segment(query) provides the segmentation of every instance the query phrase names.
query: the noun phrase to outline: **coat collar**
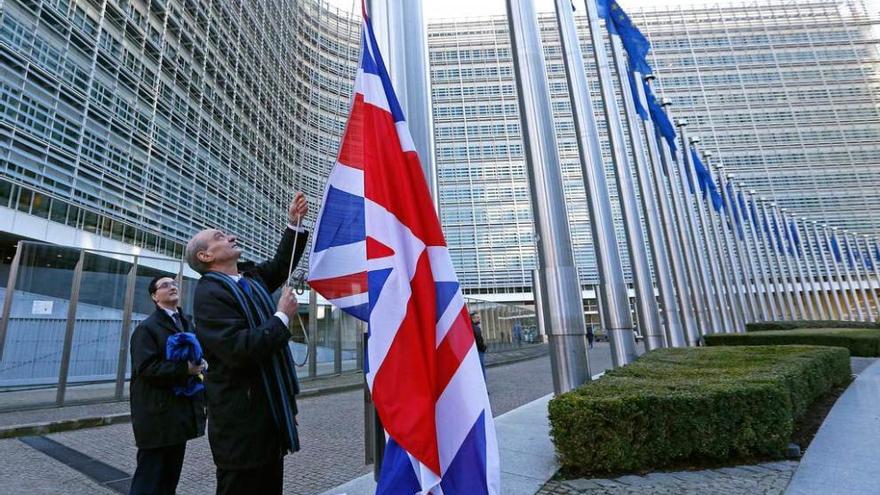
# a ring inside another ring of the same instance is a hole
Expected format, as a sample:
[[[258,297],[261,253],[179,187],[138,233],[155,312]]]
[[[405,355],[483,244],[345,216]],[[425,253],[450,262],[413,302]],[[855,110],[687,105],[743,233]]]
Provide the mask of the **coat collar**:
[[[159,325],[173,334],[178,332],[176,325],[170,315],[161,307],[157,307],[154,315]],[[183,331],[190,331],[190,323],[188,319],[178,306],[177,311],[181,316],[181,320],[183,328]]]

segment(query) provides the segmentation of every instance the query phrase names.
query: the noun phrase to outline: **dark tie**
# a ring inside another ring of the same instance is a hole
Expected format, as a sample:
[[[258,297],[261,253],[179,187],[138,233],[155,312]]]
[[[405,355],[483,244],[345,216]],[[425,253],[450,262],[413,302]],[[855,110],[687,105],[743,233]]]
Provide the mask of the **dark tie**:
[[[249,282],[247,280],[244,276],[242,276],[238,279],[237,283],[244,291],[249,297],[253,297],[253,292]]]
[[[184,331],[181,319],[180,314],[176,312],[172,314],[172,318],[178,331],[182,332],[183,331]]]

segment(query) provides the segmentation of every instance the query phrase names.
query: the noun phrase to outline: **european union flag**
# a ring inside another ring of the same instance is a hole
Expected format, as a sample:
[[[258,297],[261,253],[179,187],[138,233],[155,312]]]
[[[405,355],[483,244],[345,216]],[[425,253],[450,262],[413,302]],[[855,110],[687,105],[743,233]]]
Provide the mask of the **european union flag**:
[[[723,208],[723,199],[719,193],[715,184],[708,170],[702,162],[694,148],[691,148],[691,156],[697,178],[697,181],[703,194],[705,200],[708,195],[715,210],[720,212]]]
[[[743,218],[744,218],[747,223],[749,219],[749,214],[744,197],[740,190],[737,194],[738,203],[739,209]]]
[[[837,241],[836,236],[832,234],[830,242],[830,246],[836,262],[840,263],[842,261],[842,257],[839,245]]]
[[[755,204],[753,198],[749,203],[749,207],[752,219],[753,224],[757,233],[760,229],[759,222],[759,218]]]
[[[792,241],[793,249],[796,253],[799,258],[802,254],[800,238],[799,236],[797,227],[793,220],[790,220],[789,224],[790,238],[791,243]]]
[[[727,182],[726,186],[727,196],[729,199],[729,205],[731,209],[731,213],[734,219],[737,228],[737,232],[741,241],[744,239],[744,232],[740,216],[739,209],[733,189],[731,183]],[[744,210],[742,214],[746,214]]]
[[[610,33],[619,35],[622,43],[628,55],[630,63],[634,70],[644,75],[651,74],[652,70],[646,59],[647,55],[650,50],[650,42],[632,22],[626,13],[615,0],[597,0],[599,17],[606,21],[606,26]]]
[[[783,225],[785,229],[786,235],[786,239],[788,243],[787,251],[790,256],[795,256],[794,240],[792,236],[792,231],[790,223],[787,227]]]
[[[776,247],[778,252],[784,252],[785,250],[784,245],[781,234],[775,215],[771,217],[772,221],[772,225],[776,241]]]
[[[633,100],[636,111],[639,116],[642,120],[647,121],[649,117],[648,113],[640,97],[637,84],[634,73],[630,68],[627,73]]]
[[[655,125],[657,132],[665,138],[669,146],[673,158],[677,153],[676,141],[676,131],[671,121],[653,92],[651,86],[647,81],[643,81],[644,90],[650,115]]]

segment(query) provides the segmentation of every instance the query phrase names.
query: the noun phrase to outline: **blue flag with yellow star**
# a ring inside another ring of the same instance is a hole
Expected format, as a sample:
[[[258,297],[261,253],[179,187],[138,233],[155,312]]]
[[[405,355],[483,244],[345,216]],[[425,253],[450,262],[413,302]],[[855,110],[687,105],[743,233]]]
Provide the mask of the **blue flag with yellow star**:
[[[832,235],[830,242],[830,246],[836,262],[840,263],[842,260],[842,256],[838,242],[835,235]]]
[[[649,117],[648,113],[640,97],[638,90],[637,82],[636,82],[634,73],[630,68],[627,73],[635,109],[640,118],[644,121],[648,121]]]
[[[710,199],[714,209],[719,212],[723,209],[724,205],[723,199],[718,191],[710,173],[699,157],[695,149],[691,148],[691,156],[698,184],[703,194],[704,199]]]
[[[646,97],[649,112],[654,123],[658,133],[666,140],[669,146],[671,154],[674,157],[677,151],[676,142],[676,131],[671,121],[653,92],[651,86],[647,81],[643,81],[643,85]]]
[[[744,232],[740,215],[740,207],[737,202],[731,182],[726,183],[727,196],[729,199],[729,207],[735,223],[737,232],[740,240],[744,240]],[[742,215],[746,215],[744,209]]]
[[[597,0],[599,17],[605,20],[607,28],[610,33],[619,35],[624,48],[627,52],[630,63],[634,70],[644,75],[651,74],[652,70],[646,59],[647,55],[650,50],[650,42],[633,23],[630,18],[615,0]]]

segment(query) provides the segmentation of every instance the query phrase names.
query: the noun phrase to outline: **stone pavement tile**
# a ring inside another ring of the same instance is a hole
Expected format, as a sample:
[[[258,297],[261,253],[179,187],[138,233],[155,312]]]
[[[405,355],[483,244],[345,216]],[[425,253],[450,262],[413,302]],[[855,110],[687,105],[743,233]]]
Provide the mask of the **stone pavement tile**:
[[[563,482],[563,484],[575,490],[584,491],[596,489],[602,489],[603,486],[591,480],[587,479],[577,479],[575,480],[568,480]]]
[[[359,390],[334,394],[301,398],[299,416],[302,451],[287,457],[285,463],[284,493],[294,495],[314,495],[370,472],[373,467],[364,465],[363,410],[363,394]],[[494,367],[488,370],[493,412],[499,415],[552,392],[552,381],[549,371],[549,357],[545,355],[538,358]],[[52,473],[70,472],[70,479],[47,476],[43,472],[18,465],[23,461],[39,467],[27,457],[11,455],[0,449],[0,493],[6,494],[5,486],[15,487],[39,480],[45,480],[39,491],[19,490],[10,493],[98,494],[109,493],[81,475],[14,439],[0,441],[0,445],[11,445],[30,453],[51,469],[61,466]],[[104,427],[56,433],[47,436],[56,441],[127,473],[133,473],[136,463],[136,450],[130,424],[117,424]],[[213,492],[215,488],[215,469],[206,436],[188,442],[178,495],[200,495]],[[596,355],[591,364],[610,368],[610,354],[607,348],[595,351],[606,355]],[[100,410],[101,405],[82,406]]]
[[[699,471],[649,473],[642,476],[628,475],[611,480],[607,479],[582,479],[548,482],[538,494],[545,495],[568,495],[576,493],[582,495],[680,495],[684,494],[703,495],[780,495],[784,490],[797,463],[788,461],[751,466],[741,466]]]
[[[714,470],[715,471],[734,478],[741,477],[751,476],[754,472],[738,467],[725,467]]]
[[[628,485],[633,486],[638,486],[651,485],[652,481],[642,476],[634,475],[628,475],[616,478],[615,481]]]
[[[80,473],[15,439],[0,440],[0,477],[0,492],[12,494],[45,495],[110,495],[116,493],[97,483]]]
[[[711,481],[699,471],[685,471],[683,472],[677,472],[671,473],[672,476],[682,481],[690,483],[705,483]]]
[[[797,467],[799,463],[796,461],[780,461],[776,462],[766,463],[762,464],[763,467],[777,471],[786,472],[793,472]]]

